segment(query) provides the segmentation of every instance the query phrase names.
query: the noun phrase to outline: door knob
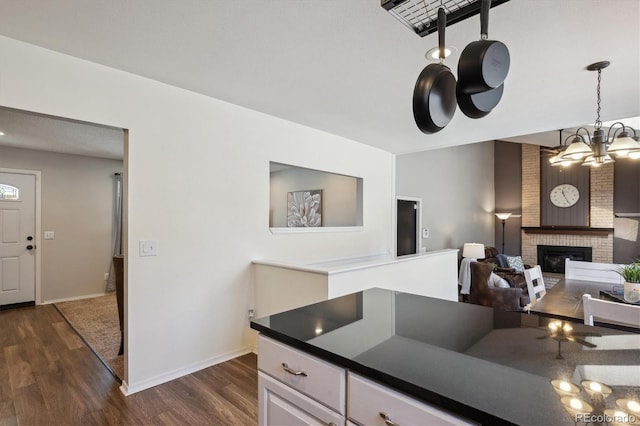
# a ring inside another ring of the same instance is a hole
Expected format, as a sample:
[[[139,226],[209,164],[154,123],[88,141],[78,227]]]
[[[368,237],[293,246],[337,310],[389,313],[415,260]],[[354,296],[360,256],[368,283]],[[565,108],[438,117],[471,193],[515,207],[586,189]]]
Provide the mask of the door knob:
[[[32,241],[33,239],[33,237],[32,236],[28,236],[27,239],[28,241]]]
[[[31,250],[35,247],[32,245],[28,245],[26,246],[27,250]]]

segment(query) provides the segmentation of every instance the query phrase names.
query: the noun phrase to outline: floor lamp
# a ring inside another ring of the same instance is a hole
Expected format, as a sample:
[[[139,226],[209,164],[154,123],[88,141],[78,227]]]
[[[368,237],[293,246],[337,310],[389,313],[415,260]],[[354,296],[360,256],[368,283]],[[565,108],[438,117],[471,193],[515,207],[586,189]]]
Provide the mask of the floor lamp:
[[[505,244],[505,228],[506,220],[513,215],[511,214],[513,213],[495,213],[496,217],[501,220],[502,224],[502,249],[501,253],[504,254]]]

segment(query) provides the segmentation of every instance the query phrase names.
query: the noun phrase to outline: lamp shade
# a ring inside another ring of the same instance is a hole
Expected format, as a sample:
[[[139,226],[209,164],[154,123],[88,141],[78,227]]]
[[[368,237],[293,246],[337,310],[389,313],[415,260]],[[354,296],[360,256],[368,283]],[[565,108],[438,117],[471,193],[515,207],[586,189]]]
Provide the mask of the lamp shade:
[[[640,143],[631,138],[627,132],[624,131],[615,138],[607,150],[608,153],[613,153],[621,157],[627,156],[631,152],[640,151]]]
[[[550,158],[549,161],[551,166],[558,166],[567,167],[579,161],[580,160],[567,159],[563,159],[561,155],[561,153],[558,154]]]
[[[571,144],[559,155],[561,159],[577,160],[581,159],[586,156],[593,154],[591,147],[584,142],[581,136],[576,135],[573,140]]]
[[[503,220],[505,220],[511,217],[512,213],[495,213],[495,215],[498,219]]]
[[[605,156],[600,157],[596,157],[592,155],[585,158],[582,164],[582,166],[586,166],[599,167],[600,165],[615,162],[608,154],[603,155]]]
[[[464,243],[462,257],[469,258],[481,259],[485,257],[485,252],[484,245],[479,243]]]

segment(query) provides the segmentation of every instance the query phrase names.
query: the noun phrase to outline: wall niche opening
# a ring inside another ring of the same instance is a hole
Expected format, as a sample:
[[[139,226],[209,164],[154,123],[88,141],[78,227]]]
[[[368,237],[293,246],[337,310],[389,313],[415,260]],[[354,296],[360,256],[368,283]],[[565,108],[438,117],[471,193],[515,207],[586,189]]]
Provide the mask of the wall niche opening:
[[[363,226],[363,178],[357,177],[274,162],[270,162],[270,194],[269,227],[273,230],[277,230],[289,232],[317,232],[333,230],[344,230]]]

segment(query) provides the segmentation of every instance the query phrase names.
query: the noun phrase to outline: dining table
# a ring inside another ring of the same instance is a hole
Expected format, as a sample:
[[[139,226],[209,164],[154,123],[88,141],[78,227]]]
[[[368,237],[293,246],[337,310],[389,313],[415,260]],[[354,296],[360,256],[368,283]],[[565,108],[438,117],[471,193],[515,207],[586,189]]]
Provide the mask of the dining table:
[[[542,316],[575,322],[584,322],[584,312],[582,298],[582,294],[589,294],[594,298],[612,301],[619,303],[626,303],[621,300],[609,295],[616,295],[622,291],[623,285],[618,283],[582,280],[561,278],[552,288],[548,289],[545,295],[534,305],[530,308],[530,312]],[[637,327],[613,321],[600,321],[596,320],[595,324],[600,326],[635,332],[638,333],[640,331]]]

